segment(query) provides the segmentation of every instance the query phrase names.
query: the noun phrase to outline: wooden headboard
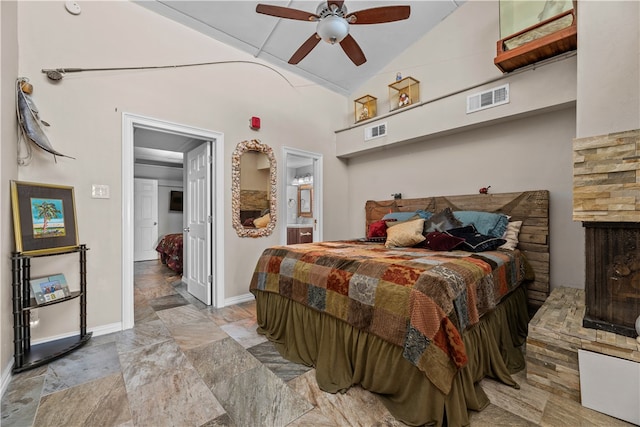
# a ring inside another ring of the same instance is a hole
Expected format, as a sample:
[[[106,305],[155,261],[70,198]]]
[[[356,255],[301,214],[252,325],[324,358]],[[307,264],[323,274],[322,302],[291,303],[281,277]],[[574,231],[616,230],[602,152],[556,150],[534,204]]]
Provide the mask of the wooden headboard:
[[[471,210],[501,213],[511,216],[511,221],[523,221],[519,236],[518,248],[524,253],[535,273],[535,280],[527,285],[527,290],[529,305],[533,308],[538,308],[543,304],[550,292],[549,280],[550,274],[549,233],[549,192],[545,190],[508,193],[442,196],[412,199],[399,199],[380,201],[367,201],[365,206],[366,214],[366,225],[365,234],[370,223],[380,219],[389,212],[424,210],[436,213],[447,207],[453,210]]]

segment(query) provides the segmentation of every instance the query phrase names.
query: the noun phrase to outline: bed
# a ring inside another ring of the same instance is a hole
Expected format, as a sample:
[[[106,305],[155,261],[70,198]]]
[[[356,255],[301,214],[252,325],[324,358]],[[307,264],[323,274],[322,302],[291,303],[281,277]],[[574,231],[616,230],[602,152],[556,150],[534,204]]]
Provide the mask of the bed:
[[[156,247],[156,251],[159,252],[161,261],[164,264],[169,268],[179,274],[182,274],[183,270],[183,233],[176,233],[174,234],[167,234],[161,237]]]
[[[476,252],[465,250],[433,250],[415,246],[389,247],[369,239],[272,247],[265,250],[257,263],[250,287],[256,298],[258,331],[266,336],[287,359],[315,367],[317,383],[322,390],[333,393],[344,391],[355,384],[378,394],[392,415],[410,425],[468,425],[468,410],[481,410],[490,402],[477,383],[487,375],[517,388],[510,375],[525,367],[520,347],[525,341],[530,308],[539,305],[548,283],[548,191],[527,191],[518,193],[442,197],[366,202],[366,232],[386,214],[396,212],[429,212],[432,218],[445,211],[482,211],[507,215],[510,222],[521,222],[517,248],[513,250],[498,249]],[[404,227],[418,220],[414,219],[392,227]]]

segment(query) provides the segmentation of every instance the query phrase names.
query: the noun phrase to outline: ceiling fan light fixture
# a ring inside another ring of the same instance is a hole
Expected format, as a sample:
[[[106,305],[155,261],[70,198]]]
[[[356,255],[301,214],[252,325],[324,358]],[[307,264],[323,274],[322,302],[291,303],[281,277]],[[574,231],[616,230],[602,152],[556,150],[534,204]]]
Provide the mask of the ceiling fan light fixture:
[[[333,15],[324,18],[318,23],[316,31],[320,38],[330,44],[340,43],[349,33],[349,24],[344,18]]]

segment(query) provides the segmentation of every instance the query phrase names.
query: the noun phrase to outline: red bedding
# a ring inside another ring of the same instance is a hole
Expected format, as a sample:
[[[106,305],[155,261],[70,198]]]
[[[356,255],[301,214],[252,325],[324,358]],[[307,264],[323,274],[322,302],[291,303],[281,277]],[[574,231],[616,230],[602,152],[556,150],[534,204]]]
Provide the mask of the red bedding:
[[[155,250],[160,253],[162,263],[167,265],[170,269],[182,275],[183,269],[183,237],[182,233],[178,233],[174,234],[168,234],[162,237]]]

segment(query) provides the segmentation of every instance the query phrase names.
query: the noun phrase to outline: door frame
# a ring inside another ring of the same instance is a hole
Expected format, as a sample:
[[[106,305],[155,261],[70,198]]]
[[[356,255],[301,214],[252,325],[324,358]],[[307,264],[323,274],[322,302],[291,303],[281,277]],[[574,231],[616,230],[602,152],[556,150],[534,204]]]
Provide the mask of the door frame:
[[[283,146],[282,149],[284,167],[280,168],[280,173],[279,180],[281,183],[279,190],[283,196],[279,197],[279,202],[278,211],[284,213],[282,216],[286,222],[287,202],[287,173],[288,167],[287,162],[287,158],[289,154],[301,157],[306,157],[313,160],[313,208],[314,216],[317,221],[313,234],[313,242],[323,241],[323,177],[322,173],[323,169],[323,154],[312,152],[291,147]],[[280,236],[281,244],[287,245],[287,227],[286,224],[280,228],[281,230]]]
[[[223,307],[224,301],[224,203],[219,201],[224,198],[224,137],[223,133],[194,127],[130,113],[122,112],[122,249],[121,263],[122,267],[122,330],[134,327],[134,282],[133,255],[134,251],[133,238],[134,157],[134,128],[140,128],[192,137],[198,139],[212,141],[212,146],[214,162],[215,185],[212,189],[213,208],[212,208],[215,233],[215,238],[212,242],[214,256],[211,261],[214,274],[212,285],[212,305],[216,307]]]

